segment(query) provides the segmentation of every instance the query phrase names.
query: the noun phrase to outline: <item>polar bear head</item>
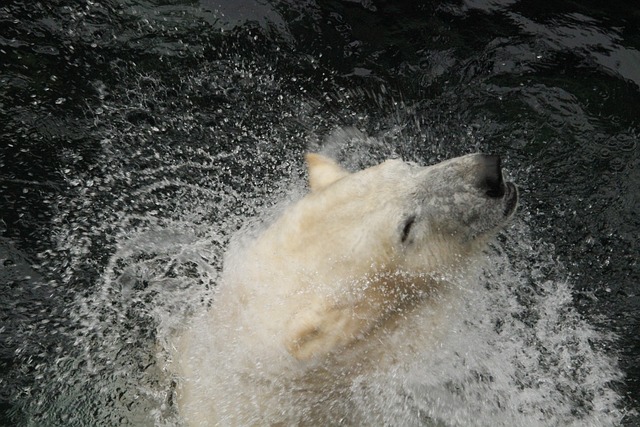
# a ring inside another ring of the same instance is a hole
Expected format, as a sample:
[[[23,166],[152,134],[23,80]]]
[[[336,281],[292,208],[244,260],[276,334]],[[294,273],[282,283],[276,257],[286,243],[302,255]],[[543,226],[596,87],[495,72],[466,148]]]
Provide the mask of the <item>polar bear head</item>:
[[[348,261],[353,268],[355,259],[364,259],[368,263],[392,265],[396,268],[407,267],[410,272],[448,269],[483,247],[489,237],[503,226],[516,210],[518,193],[514,183],[504,181],[500,157],[491,155],[473,154],[456,158],[431,166],[424,167],[398,160],[389,160],[376,166],[354,173],[349,173],[327,157],[317,154],[307,154],[311,193],[300,205],[299,227],[295,230],[306,245],[323,244],[329,239],[332,249],[330,254]]]
[[[263,249],[256,254],[257,259],[266,259],[271,272],[270,277],[280,281],[277,286],[289,295],[297,292],[304,296],[291,321],[286,347],[297,359],[306,359],[342,346],[377,327],[394,312],[414,303],[431,290],[441,287],[448,277],[459,275],[483,248],[490,237],[506,223],[516,210],[518,191],[513,183],[504,181],[499,156],[474,154],[456,158],[431,166],[423,167],[395,159],[354,173],[349,173],[332,160],[319,154],[308,154],[306,158],[308,164],[310,193],[295,204],[258,239]]]
[[[178,396],[180,410],[192,425],[230,424],[327,425],[350,417],[349,410],[337,404],[350,385],[349,379],[409,359],[425,346],[438,341],[438,334],[447,330],[447,320],[457,300],[455,281],[466,273],[466,267],[485,245],[489,237],[504,225],[516,209],[518,193],[514,184],[504,181],[499,157],[476,154],[425,167],[395,159],[351,174],[327,157],[313,153],[307,156],[310,192],[246,238],[244,234],[227,253],[222,279],[211,307],[176,343],[175,368],[182,379]]]

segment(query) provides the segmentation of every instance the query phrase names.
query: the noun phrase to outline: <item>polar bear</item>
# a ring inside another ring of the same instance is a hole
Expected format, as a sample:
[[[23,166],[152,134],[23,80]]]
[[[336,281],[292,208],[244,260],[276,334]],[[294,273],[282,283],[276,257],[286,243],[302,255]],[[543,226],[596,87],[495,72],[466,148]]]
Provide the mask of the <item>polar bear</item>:
[[[467,155],[426,167],[394,159],[352,174],[330,159],[320,154],[306,154],[310,192],[287,209],[262,232],[226,257],[222,280],[209,311],[194,318],[188,328],[176,342],[172,368],[177,377],[177,406],[187,425],[311,425],[358,424],[359,410],[348,397],[356,377],[361,381],[371,371],[388,369],[417,354],[420,347],[435,344],[446,331],[447,312],[455,298],[455,283],[465,275],[492,236],[515,212],[519,194],[514,184],[504,180],[499,156],[479,154]]]

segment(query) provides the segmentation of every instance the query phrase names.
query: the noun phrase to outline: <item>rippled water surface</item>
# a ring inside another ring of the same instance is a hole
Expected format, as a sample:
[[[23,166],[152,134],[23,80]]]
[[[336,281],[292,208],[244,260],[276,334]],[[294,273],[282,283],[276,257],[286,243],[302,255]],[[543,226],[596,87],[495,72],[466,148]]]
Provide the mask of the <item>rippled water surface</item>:
[[[640,301],[640,146],[640,9],[571,1],[541,2],[473,0],[428,2],[338,1],[8,1],[0,9],[0,425],[174,425],[180,422],[173,400],[176,385],[165,364],[170,334],[211,302],[229,240],[240,228],[258,221],[304,192],[303,152],[324,149],[352,171],[393,156],[426,164],[473,151],[501,153],[509,176],[520,185],[522,200],[518,217],[490,249],[488,265],[475,293],[467,296],[457,335],[427,362],[409,366],[402,376],[371,378],[354,387],[353,402],[385,409],[372,424],[410,425],[428,421],[441,425],[639,425]]]

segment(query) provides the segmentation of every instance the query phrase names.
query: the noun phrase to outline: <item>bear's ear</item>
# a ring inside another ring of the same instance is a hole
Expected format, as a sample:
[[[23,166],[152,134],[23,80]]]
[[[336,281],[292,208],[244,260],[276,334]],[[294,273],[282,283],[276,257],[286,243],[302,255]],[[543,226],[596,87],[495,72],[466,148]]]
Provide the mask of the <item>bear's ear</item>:
[[[333,160],[320,154],[314,153],[307,153],[305,157],[308,169],[309,177],[309,184],[311,191],[318,191],[328,186],[334,182],[348,175],[349,173],[341,167]]]

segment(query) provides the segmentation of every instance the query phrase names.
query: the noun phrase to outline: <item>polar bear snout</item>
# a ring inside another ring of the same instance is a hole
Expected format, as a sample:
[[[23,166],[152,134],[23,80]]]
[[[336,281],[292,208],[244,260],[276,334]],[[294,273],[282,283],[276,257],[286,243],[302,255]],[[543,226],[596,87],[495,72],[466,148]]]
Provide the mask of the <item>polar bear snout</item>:
[[[478,154],[480,164],[478,182],[478,186],[488,198],[498,200],[502,206],[502,212],[505,218],[511,216],[515,211],[518,204],[518,189],[514,183],[510,182],[505,182],[502,170],[502,161],[498,155]]]
[[[500,198],[505,195],[506,187],[504,182],[501,164],[501,160],[500,156],[494,155],[485,155],[483,154],[481,158],[482,168],[481,187],[486,190],[486,195],[492,198]]]
[[[500,199],[503,206],[503,213],[504,217],[508,217],[513,214],[517,206],[518,198],[518,190],[514,183],[510,182],[505,182],[503,174],[500,155],[491,155],[479,154],[481,167],[480,168],[479,186],[486,196],[492,199]]]

